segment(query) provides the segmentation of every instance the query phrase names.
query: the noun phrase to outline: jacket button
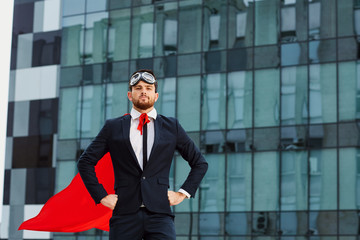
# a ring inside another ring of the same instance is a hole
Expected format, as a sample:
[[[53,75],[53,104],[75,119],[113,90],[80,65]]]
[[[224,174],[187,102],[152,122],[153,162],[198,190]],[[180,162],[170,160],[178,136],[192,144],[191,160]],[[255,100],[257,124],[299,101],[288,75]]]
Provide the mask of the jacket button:
[[[146,177],[145,176],[142,177],[145,181]]]

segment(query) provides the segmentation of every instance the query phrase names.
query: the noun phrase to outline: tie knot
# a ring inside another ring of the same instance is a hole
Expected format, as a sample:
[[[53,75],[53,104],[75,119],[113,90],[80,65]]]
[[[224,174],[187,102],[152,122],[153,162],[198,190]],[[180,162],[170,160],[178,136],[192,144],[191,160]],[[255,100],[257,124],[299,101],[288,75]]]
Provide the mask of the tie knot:
[[[140,132],[142,136],[143,129],[143,126],[150,122],[150,121],[147,114],[146,113],[142,113],[140,116],[139,120],[139,124],[137,128]]]

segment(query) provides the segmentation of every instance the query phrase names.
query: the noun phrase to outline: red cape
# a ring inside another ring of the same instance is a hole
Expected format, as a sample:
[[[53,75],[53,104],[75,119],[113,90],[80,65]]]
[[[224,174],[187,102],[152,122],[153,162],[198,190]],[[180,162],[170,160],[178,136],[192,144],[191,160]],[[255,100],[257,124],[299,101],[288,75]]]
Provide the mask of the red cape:
[[[24,222],[20,225],[19,230],[29,230],[55,232],[79,232],[88,230],[92,228],[96,228],[102,230],[109,231],[109,220],[112,214],[112,211],[100,204],[96,205],[87,190],[79,174],[77,174],[69,185],[63,190],[49,199],[45,204],[37,216]],[[96,173],[100,183],[101,183],[109,194],[114,193],[114,177],[111,158],[108,152],[99,162],[95,168]]]

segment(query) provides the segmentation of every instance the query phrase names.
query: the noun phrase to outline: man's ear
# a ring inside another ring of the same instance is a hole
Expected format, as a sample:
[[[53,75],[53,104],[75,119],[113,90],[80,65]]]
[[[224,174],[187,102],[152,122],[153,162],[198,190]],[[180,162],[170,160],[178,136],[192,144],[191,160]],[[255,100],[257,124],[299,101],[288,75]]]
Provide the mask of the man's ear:
[[[160,94],[156,93],[155,99],[155,103],[158,99],[159,95]]]
[[[129,100],[132,101],[132,92],[128,91],[127,95]]]

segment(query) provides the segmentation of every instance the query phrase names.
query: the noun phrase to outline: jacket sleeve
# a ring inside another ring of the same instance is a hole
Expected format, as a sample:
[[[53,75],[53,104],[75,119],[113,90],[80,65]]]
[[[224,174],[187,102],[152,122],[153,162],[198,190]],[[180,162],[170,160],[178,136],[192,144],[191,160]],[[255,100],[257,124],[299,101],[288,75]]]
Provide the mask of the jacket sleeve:
[[[194,197],[197,190],[208,168],[208,164],[198,148],[197,148],[195,144],[188,136],[177,120],[176,119],[177,131],[177,142],[176,147],[181,156],[187,161],[191,169],[186,179],[181,188],[187,192],[193,197]]]
[[[110,132],[108,129],[108,120],[104,126],[99,133],[87,148],[82,154],[79,159],[77,165],[80,175],[87,189],[91,196],[94,200],[96,204],[100,203],[102,198],[108,195],[108,194],[102,184],[100,184],[95,172],[95,167],[98,162],[108,151],[108,140]]]

